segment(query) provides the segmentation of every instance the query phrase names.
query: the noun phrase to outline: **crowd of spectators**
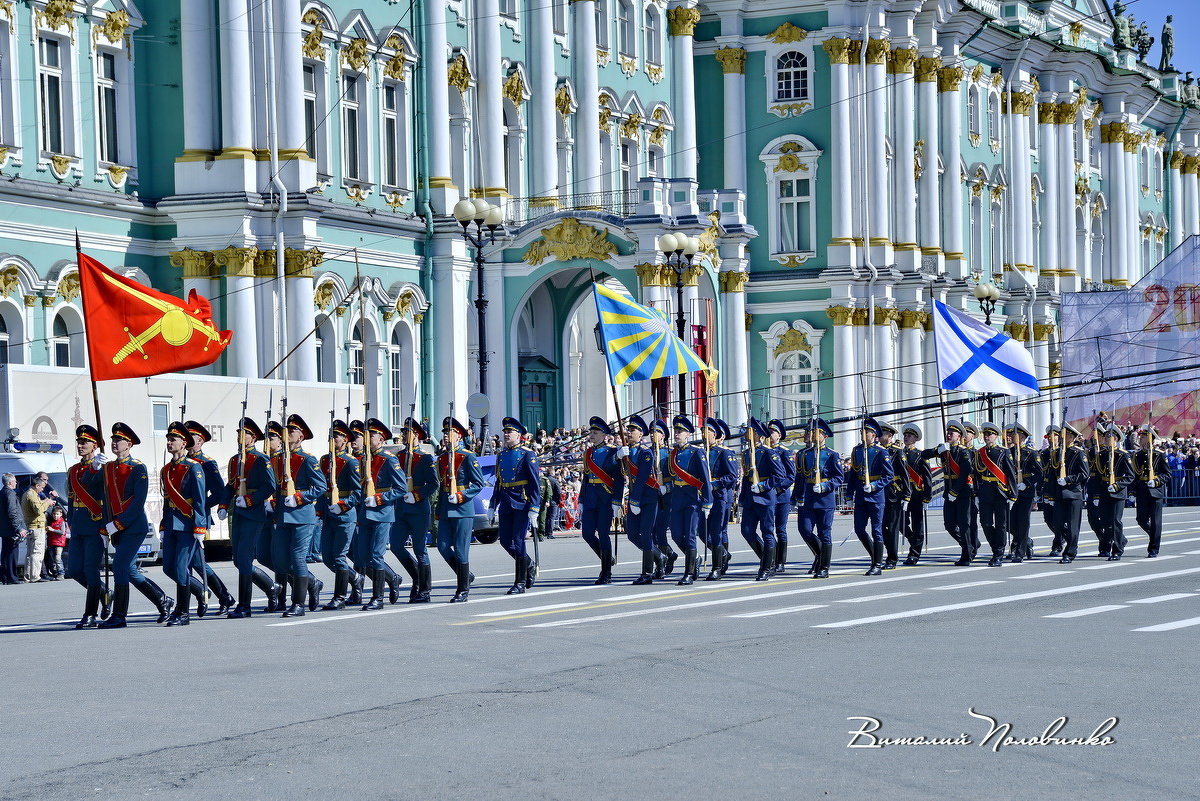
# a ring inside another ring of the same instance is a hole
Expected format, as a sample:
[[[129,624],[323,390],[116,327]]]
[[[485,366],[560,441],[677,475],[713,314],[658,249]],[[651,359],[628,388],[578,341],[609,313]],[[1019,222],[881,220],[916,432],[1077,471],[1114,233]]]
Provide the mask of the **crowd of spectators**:
[[[3,486],[0,490],[0,584],[34,583],[61,580],[65,574],[63,556],[70,534],[65,517],[64,500],[50,484],[48,475],[43,472],[35,475],[28,488],[23,492],[18,491],[16,477],[10,473],[3,474]]]

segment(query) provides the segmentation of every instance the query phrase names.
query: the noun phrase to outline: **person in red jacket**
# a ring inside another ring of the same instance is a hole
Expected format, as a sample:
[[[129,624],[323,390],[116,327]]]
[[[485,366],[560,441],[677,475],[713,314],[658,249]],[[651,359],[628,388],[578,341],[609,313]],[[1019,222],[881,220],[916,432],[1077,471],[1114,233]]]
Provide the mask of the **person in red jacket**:
[[[47,544],[49,561],[51,566],[50,577],[51,581],[61,580],[64,576],[63,553],[69,537],[69,528],[66,521],[64,507],[56,505],[50,509],[47,520]]]

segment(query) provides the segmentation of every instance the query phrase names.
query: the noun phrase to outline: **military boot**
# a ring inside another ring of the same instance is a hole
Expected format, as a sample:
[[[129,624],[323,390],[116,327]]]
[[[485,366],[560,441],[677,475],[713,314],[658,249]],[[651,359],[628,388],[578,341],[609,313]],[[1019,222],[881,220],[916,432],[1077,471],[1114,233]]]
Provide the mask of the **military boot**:
[[[282,616],[285,617],[293,617],[304,616],[306,612],[305,603],[307,599],[307,587],[308,577],[290,576],[291,588],[291,604],[285,611]]]
[[[400,591],[402,584],[402,579],[400,575],[389,566],[385,566],[384,575],[385,583],[387,584],[389,593],[389,603],[393,605],[399,603],[400,597]]]
[[[527,589],[532,589],[536,580],[538,571],[538,565],[531,556],[526,555],[525,560],[525,573],[526,577],[525,584]]]
[[[428,564],[418,564],[418,577],[419,587],[414,598],[410,600],[410,603],[429,603],[431,600],[431,566]]]
[[[309,611],[316,611],[320,606],[320,596],[324,586],[323,582],[310,574],[307,580],[307,598]]]
[[[763,547],[760,551],[760,566],[755,581],[767,581],[773,574],[774,549]]]
[[[882,574],[882,567],[884,546],[882,542],[872,541],[871,557],[872,561],[869,570],[863,575],[870,576],[877,576]]]
[[[175,605],[175,601],[168,596],[154,581],[146,580],[136,585],[138,590],[157,608],[159,615],[156,622],[160,624],[164,623]]]
[[[508,595],[523,594],[526,592],[525,580],[526,574],[526,569],[525,558],[519,560],[515,560],[515,576],[514,583],[507,592]]]
[[[383,590],[387,580],[385,571],[381,570],[372,571],[372,594],[370,600],[362,607],[362,611],[377,611],[384,607],[383,596]]]
[[[720,569],[722,562],[722,547],[718,544],[712,551],[710,571],[705,577],[704,581],[715,581],[720,579],[721,575]]]
[[[783,574],[785,570],[787,551],[787,542],[777,540],[775,551],[775,557],[774,574]]]
[[[832,550],[832,543],[822,543],[820,547],[819,568],[815,574],[815,578],[823,579],[829,577],[829,568],[831,560]]]
[[[207,614],[209,606],[209,601],[208,590],[204,583],[194,576],[190,576],[188,580],[188,585],[190,593],[195,599],[197,604],[197,609],[196,614],[198,618],[202,618]]]
[[[126,620],[128,612],[130,594],[128,584],[119,584],[114,587],[112,609],[109,617],[96,626],[101,629],[122,628],[127,626]]]
[[[660,580],[665,577],[665,556],[657,550],[654,550],[653,555],[654,567],[652,575],[652,579]]]
[[[231,619],[241,619],[251,617],[251,607],[253,595],[254,576],[249,574],[238,574],[238,596],[237,603],[226,616]]]
[[[218,607],[214,614],[218,616],[226,614],[231,609],[235,606],[235,600],[224,583],[215,572],[208,572],[206,578],[208,587],[211,592],[211,596],[217,600]]]
[[[612,583],[612,557],[609,555],[603,555],[601,558],[601,570],[599,575],[593,584],[600,585]]]
[[[690,585],[695,581],[695,577],[697,570],[697,553],[696,549],[688,549],[685,553],[685,564],[683,574],[676,585]]]
[[[470,572],[468,563],[458,563],[456,567],[457,579],[457,583],[456,592],[449,602],[454,603],[466,602],[468,600],[470,581]]]
[[[322,607],[325,611],[335,611],[340,610],[346,607],[346,594],[348,590],[349,582],[349,571],[343,568],[339,568],[335,574],[333,596],[329,602]]]
[[[84,613],[79,622],[74,625],[76,629],[96,628],[98,624],[97,617],[97,612],[100,602],[101,588],[89,586],[87,590]]]
[[[632,585],[648,585],[653,583],[656,561],[654,552],[648,550],[642,551],[642,560],[641,573],[636,579],[632,581]]]
[[[176,600],[175,607],[166,620],[166,627],[190,625],[189,603],[193,593],[190,581],[188,584],[176,585]]]
[[[277,585],[271,577],[266,574],[261,568],[254,567],[251,575],[253,584],[261,589],[267,597],[268,602],[264,611],[269,613],[279,611],[279,594],[282,588]]]
[[[354,571],[351,579],[349,595],[347,601],[347,605],[357,605],[362,603],[362,594],[365,582],[365,574]]]

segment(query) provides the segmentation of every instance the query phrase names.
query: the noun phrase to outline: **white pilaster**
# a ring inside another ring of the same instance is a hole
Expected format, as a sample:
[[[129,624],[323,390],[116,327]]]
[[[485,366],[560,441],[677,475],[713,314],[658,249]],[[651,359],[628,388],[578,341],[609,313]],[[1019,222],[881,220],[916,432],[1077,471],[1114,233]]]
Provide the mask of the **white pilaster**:
[[[481,163],[481,188],[483,197],[503,197],[507,192],[504,168],[502,85],[505,78],[501,60],[499,0],[474,0],[476,17],[470,20],[478,50],[475,66],[477,84],[476,101],[480,123],[476,129]]]
[[[693,40],[694,28],[700,18],[700,10],[692,5],[692,0],[687,0],[667,11],[670,40],[673,78],[672,85],[672,101],[676,127],[673,136],[673,164],[672,177],[696,179],[699,154],[696,148],[696,124],[695,107],[697,100],[695,91],[693,51]]]
[[[180,7],[180,40],[183,64],[184,156],[206,156],[217,150],[217,133],[215,121],[215,45],[213,23],[215,17],[213,0],[193,0]]]
[[[960,178],[961,162],[962,124],[960,86],[963,76],[963,69],[957,65],[940,69],[938,79],[942,111],[942,147],[945,175],[942,184],[942,205],[945,222],[942,247],[945,255],[947,272],[951,278],[961,279],[965,275],[963,210],[964,206],[963,184]],[[950,57],[952,62],[958,60],[958,53],[953,53]]]
[[[883,249],[890,247],[891,239],[890,213],[891,195],[888,179],[886,147],[887,125],[886,60],[889,42],[885,39],[870,39],[866,44],[866,65],[865,69],[867,114],[867,180],[869,184],[868,197],[868,246],[881,249],[872,251],[872,257],[878,267],[887,264]]]
[[[1039,140],[1038,151],[1043,192],[1040,211],[1041,227],[1041,270],[1043,274],[1058,275],[1061,268],[1059,253],[1059,229],[1060,219],[1058,208],[1062,196],[1059,189],[1060,173],[1058,162],[1058,143],[1054,121],[1057,110],[1053,93],[1047,93],[1039,104],[1038,129]]]
[[[723,167],[724,187],[743,190],[747,187],[746,168],[747,156],[745,138],[745,122],[747,111],[745,105],[745,63],[747,56],[738,39],[724,37],[718,40],[723,45],[716,55],[721,64],[723,75],[724,105],[723,114]]]
[[[920,118],[920,134],[924,143],[922,147],[923,170],[919,180],[918,209],[920,224],[920,243],[923,248],[923,255],[935,256],[941,253],[942,232],[941,228],[942,206],[938,168],[940,150],[939,123],[939,96],[937,88],[937,78],[941,63],[940,59],[932,56],[923,56],[918,63],[916,74],[916,87]]]
[[[454,232],[437,235],[431,243],[429,258],[433,281],[432,310],[436,316],[437,329],[445,334],[434,337],[434,357],[438,366],[434,373],[436,380],[431,419],[437,421],[443,416],[450,413],[451,405],[460,420],[466,422],[466,401],[469,394],[468,373],[468,347],[469,313],[473,310],[468,298],[468,285],[471,278],[471,264],[460,236]]]
[[[488,302],[485,322],[488,351],[488,397],[490,402],[489,429],[494,433],[499,431],[499,424],[504,414],[516,413],[519,409],[509,409],[510,396],[508,390],[510,354],[514,349],[508,342],[503,264],[489,263],[484,266],[484,295]],[[474,301],[472,297],[472,310]]]
[[[1124,193],[1131,191],[1126,183],[1127,177],[1124,167],[1123,123],[1119,121],[1107,122],[1102,131],[1103,153],[1105,174],[1110,184],[1108,219],[1110,228],[1106,233],[1105,263],[1102,278],[1105,282],[1114,283],[1121,279],[1124,268],[1122,262],[1127,251],[1127,230],[1124,220],[1125,212]]]
[[[890,57],[890,70],[894,77],[893,89],[894,103],[893,125],[895,132],[895,155],[893,162],[895,173],[895,197],[896,217],[894,237],[894,247],[903,269],[914,271],[920,268],[920,259],[917,228],[917,190],[913,156],[915,149],[917,120],[915,114],[915,84],[913,74],[916,51],[902,48],[893,51]]]
[[[749,347],[745,321],[745,290],[732,288],[742,280],[729,283],[731,279],[725,279],[725,288],[720,297],[720,341],[723,345],[720,366],[720,389],[722,393],[739,393],[725,396],[721,405],[722,414],[729,420],[736,419],[744,414],[744,393],[750,389],[748,365],[750,361]]]
[[[831,133],[832,185],[841,189],[832,193],[831,234],[828,256],[830,266],[848,267],[853,259],[853,176],[851,164],[852,152],[850,85],[848,58],[849,39],[835,38],[826,41],[823,45],[830,62],[830,97]]]
[[[221,32],[221,84],[227,86],[252,87],[251,68],[251,18],[247,0],[220,0]],[[255,95],[249,90],[222,92],[222,154],[232,156],[252,156],[253,137],[252,128],[254,117],[252,101]]]
[[[458,199],[458,187],[453,186],[450,150],[449,104],[448,59],[445,17],[448,12],[443,5],[434,3],[426,6],[425,34],[423,38],[427,47],[422,59],[428,111],[422,122],[427,128],[428,158],[428,185],[431,204],[436,213],[447,214]]]
[[[575,160],[573,173],[575,194],[589,194],[601,192],[602,184],[600,152],[599,99],[598,71],[595,54],[597,50],[595,0],[574,0],[570,4],[572,19],[572,65],[574,82],[579,107],[575,113]]]
[[[558,193],[557,147],[558,143],[556,120],[555,97],[557,79],[555,63],[556,47],[553,30],[554,4],[534,0],[527,5],[531,17],[531,57],[529,110],[531,174],[532,185],[530,195],[535,198],[555,198]]]
[[[1059,105],[1060,112],[1054,127],[1057,140],[1056,148],[1059,198],[1058,205],[1059,222],[1058,227],[1058,266],[1064,281],[1059,282],[1063,292],[1078,289],[1080,280],[1077,250],[1074,135],[1078,113],[1069,101]]]
[[[898,375],[895,362],[897,349],[893,340],[894,334],[891,322],[894,310],[877,308],[875,315],[875,328],[872,339],[874,349],[873,372],[870,377],[870,382],[875,387],[870,400],[873,407],[883,413],[895,406],[897,380],[905,377]]]
[[[254,292],[254,278],[251,270],[250,275],[228,276],[225,283],[228,325],[235,330],[235,334],[226,353],[226,374],[235,377],[256,378],[260,377],[256,348],[257,326]]]
[[[833,366],[834,382],[834,393],[833,408],[837,410],[833,417],[851,413],[859,408],[857,384],[858,372],[856,353],[858,342],[862,337],[863,329],[852,324],[847,310],[839,310],[830,312],[834,323],[834,362]],[[857,438],[854,431],[839,436],[837,448],[841,453],[847,453]]]
[[[1184,237],[1183,222],[1184,218],[1183,209],[1182,184],[1180,172],[1183,160],[1182,153],[1177,149],[1180,144],[1176,141],[1171,143],[1171,151],[1165,155],[1168,164],[1167,187],[1169,202],[1169,250],[1175,248],[1182,242]]]

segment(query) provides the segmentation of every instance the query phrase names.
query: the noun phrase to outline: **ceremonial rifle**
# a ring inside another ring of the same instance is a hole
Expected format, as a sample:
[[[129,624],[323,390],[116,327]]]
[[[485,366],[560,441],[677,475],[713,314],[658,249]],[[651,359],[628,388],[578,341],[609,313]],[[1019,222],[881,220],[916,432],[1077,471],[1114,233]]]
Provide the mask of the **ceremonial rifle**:
[[[1149,483],[1152,487],[1156,480],[1154,465],[1155,459],[1155,454],[1154,431],[1152,423],[1152,415],[1148,413],[1147,417],[1148,421],[1147,425],[1148,443],[1148,473]]]
[[[282,418],[281,423],[281,441],[284,470],[283,498],[285,499],[295,494],[295,486],[291,461],[291,449],[289,438],[287,404],[287,386],[288,380],[285,376],[284,388],[281,400],[282,404],[281,409]]]
[[[238,485],[237,494],[247,498],[246,485],[246,467],[247,449],[244,437],[240,429],[238,433],[239,449]],[[242,403],[242,417],[246,418],[248,410],[248,396],[249,384],[248,377],[245,383],[244,396]]]
[[[1067,415],[1067,408],[1064,404],[1064,409],[1060,433],[1060,454],[1059,479],[1066,479],[1066,467],[1067,445],[1066,437]]]
[[[364,435],[364,498],[374,497],[376,489],[373,472],[373,461],[371,449],[371,441],[368,421],[370,417],[370,401],[367,377],[367,364],[364,348],[363,355],[363,375],[364,417],[363,421]],[[364,293],[357,248],[355,248],[354,253],[356,276],[359,292],[359,311],[360,323],[363,327],[365,341]]]
[[[459,434],[453,425],[451,425],[448,432],[447,441],[449,449],[448,462],[448,471],[450,475],[450,490],[451,498],[454,499],[458,494],[457,471],[456,457]],[[450,405],[451,414],[451,418],[454,418],[455,406],[452,401]],[[457,499],[451,501],[457,504]]]
[[[330,498],[331,506],[340,503],[340,495],[336,479],[337,466],[336,461],[337,457],[336,442],[333,429],[333,425],[335,413],[331,407],[330,416],[329,445],[329,474]]]
[[[1115,486],[1115,460],[1116,444],[1111,441],[1114,438],[1110,430],[1109,457],[1108,463],[1109,473],[1109,486]],[[1112,425],[1115,426],[1115,410],[1114,412]]]

